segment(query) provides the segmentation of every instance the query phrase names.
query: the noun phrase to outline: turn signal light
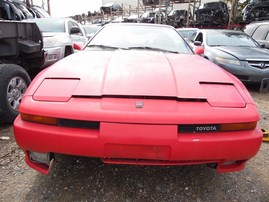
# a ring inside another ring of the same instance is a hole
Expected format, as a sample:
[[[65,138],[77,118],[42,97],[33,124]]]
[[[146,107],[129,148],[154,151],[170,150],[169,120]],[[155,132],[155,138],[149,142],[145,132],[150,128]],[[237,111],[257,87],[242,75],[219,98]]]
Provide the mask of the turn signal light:
[[[255,129],[255,128],[257,124],[257,122],[247,122],[245,123],[239,123],[225,124],[221,124],[220,129],[220,131],[232,131],[247,130],[251,130]]]
[[[55,118],[41,116],[26,114],[20,114],[22,120],[25,121],[31,122],[44,124],[51,125],[57,125],[57,119]]]

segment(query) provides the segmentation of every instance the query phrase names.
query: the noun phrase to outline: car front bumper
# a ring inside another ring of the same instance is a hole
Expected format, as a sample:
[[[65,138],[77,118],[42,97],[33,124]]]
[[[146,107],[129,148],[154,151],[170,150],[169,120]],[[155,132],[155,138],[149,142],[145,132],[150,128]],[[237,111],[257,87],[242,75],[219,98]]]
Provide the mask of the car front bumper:
[[[222,63],[215,61],[215,63],[227,71],[234,75],[240,80],[245,83],[261,83],[263,79],[269,79],[269,68],[261,69],[253,67],[252,67],[245,61],[240,61],[242,65],[243,66],[234,65],[230,64]]]
[[[26,154],[26,161],[28,165],[42,173],[48,173],[50,166],[46,167],[39,163],[32,161],[29,156],[29,152],[33,151],[43,153],[56,153],[81,156],[96,157],[103,159],[104,163],[127,164],[154,165],[181,165],[204,164],[216,164],[218,172],[228,172],[241,170],[244,168],[246,161],[256,155],[260,147],[262,139],[262,132],[258,126],[253,131],[249,130],[238,132],[217,132],[193,134],[194,133],[177,133],[177,125],[128,124],[104,122],[100,122],[100,130],[72,128],[44,125],[22,121],[19,115],[14,123],[14,130],[15,138],[18,144]]]

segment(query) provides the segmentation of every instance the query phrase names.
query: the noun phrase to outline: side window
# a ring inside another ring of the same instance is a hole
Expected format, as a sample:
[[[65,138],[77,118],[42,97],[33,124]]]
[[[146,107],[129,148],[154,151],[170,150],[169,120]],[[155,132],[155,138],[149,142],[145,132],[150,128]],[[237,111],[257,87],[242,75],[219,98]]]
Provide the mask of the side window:
[[[196,38],[195,41],[201,41],[199,42],[203,43],[203,34],[201,33],[199,33]]]
[[[258,27],[255,31],[252,37],[257,40],[262,40],[264,39],[266,34],[268,31],[268,25],[262,25]]]
[[[70,21],[68,21],[68,33],[70,33],[71,29],[73,25],[74,24]]]

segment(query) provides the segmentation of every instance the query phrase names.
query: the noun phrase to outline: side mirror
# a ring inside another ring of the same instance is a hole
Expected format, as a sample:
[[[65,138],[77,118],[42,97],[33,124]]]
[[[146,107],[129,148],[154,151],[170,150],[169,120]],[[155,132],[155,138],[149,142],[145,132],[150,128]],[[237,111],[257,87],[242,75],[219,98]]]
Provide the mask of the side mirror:
[[[195,46],[193,49],[195,53],[195,54],[199,55],[203,55],[204,53],[204,47],[200,46]]]
[[[195,41],[194,40],[193,45],[197,46],[201,46],[202,44],[202,42],[200,41]]]
[[[79,51],[83,50],[84,47],[82,43],[76,42],[73,44],[74,51],[75,50]]]
[[[77,34],[81,32],[79,28],[80,27],[74,26],[72,28],[71,26],[70,34],[72,35],[73,34]]]

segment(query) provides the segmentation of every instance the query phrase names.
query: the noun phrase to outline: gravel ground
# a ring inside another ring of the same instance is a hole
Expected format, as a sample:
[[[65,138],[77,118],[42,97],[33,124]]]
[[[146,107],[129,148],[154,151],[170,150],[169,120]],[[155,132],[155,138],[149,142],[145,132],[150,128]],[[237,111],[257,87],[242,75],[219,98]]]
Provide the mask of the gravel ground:
[[[43,175],[29,168],[24,161],[24,155],[15,142],[13,136],[12,125],[0,125],[0,160],[0,201],[8,202],[13,201],[125,201],[194,201],[198,202],[203,201],[240,201],[249,202],[258,201],[269,202],[269,143],[263,143],[261,148],[257,156],[249,161],[246,168],[240,172],[221,174],[203,165],[170,167],[141,166],[109,165],[104,164],[98,159],[60,155],[56,156],[57,160],[54,164],[51,171],[48,175]],[[248,87],[252,96],[256,103],[260,111],[261,119],[259,123],[262,128],[269,129],[269,93],[259,93],[255,87]],[[2,139],[6,137],[10,139]]]

